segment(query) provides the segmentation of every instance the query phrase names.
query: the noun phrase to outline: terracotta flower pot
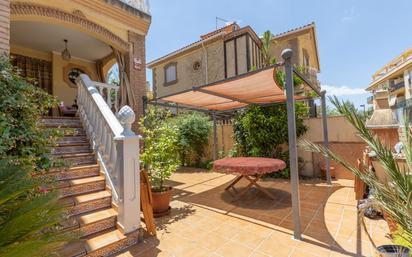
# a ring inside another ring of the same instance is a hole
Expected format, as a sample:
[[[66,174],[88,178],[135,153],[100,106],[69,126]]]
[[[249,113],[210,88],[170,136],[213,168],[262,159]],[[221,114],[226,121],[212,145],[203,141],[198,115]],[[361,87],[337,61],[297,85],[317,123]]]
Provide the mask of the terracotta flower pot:
[[[326,166],[322,166],[321,169],[321,176],[323,180],[326,180]],[[334,166],[330,166],[330,170],[331,178],[335,178],[335,168]]]
[[[152,204],[154,216],[157,217],[163,216],[168,214],[170,210],[169,204],[170,204],[171,195],[172,189],[173,188],[169,187],[164,191],[160,191],[162,192],[152,190],[152,197],[153,201]]]
[[[386,222],[387,222],[390,233],[393,234],[398,228],[397,223],[385,212],[384,211],[383,215]]]

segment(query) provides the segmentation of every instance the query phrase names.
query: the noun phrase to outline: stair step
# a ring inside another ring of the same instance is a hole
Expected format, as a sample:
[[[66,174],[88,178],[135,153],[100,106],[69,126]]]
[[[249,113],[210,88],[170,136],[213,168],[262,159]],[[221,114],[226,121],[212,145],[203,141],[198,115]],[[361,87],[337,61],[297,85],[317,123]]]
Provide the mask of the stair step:
[[[78,256],[99,257],[107,257],[121,251],[126,248],[135,244],[140,240],[141,234],[140,229],[132,233],[125,235],[118,229],[109,229],[93,235],[85,237],[84,241],[79,241],[70,243],[64,247],[64,249],[59,252],[61,256],[80,257]]]
[[[109,209],[104,209],[85,213],[73,216],[66,221],[62,224],[66,229],[77,230],[81,236],[86,236],[106,230],[115,227],[117,218],[117,212],[112,208],[107,208]]]
[[[53,157],[57,160],[61,161],[67,166],[73,167],[76,166],[87,165],[96,164],[97,162],[95,158],[95,154],[93,152],[90,152],[86,153],[80,153],[60,154],[54,154]]]
[[[42,119],[41,121],[46,127],[53,128],[82,128],[82,124],[81,124],[80,120],[71,120],[53,119]]]
[[[66,244],[58,253],[59,256],[72,257],[79,257],[86,256],[87,252],[86,251],[85,246],[83,241],[79,240],[80,241],[76,241]]]
[[[89,143],[84,143],[79,145],[79,143],[76,144],[78,145],[60,145],[56,147],[53,148],[52,153],[52,154],[57,155],[57,154],[61,155],[66,154],[87,153],[88,153],[92,152],[92,148],[91,150]]]
[[[65,180],[61,181],[58,183],[58,187],[60,190],[63,197],[82,194],[87,193],[94,192],[105,189],[105,178],[102,176],[92,176],[94,177],[90,177],[75,179]]]
[[[59,181],[64,180],[83,178],[87,177],[96,176],[100,174],[100,166],[97,164],[93,164],[91,165],[87,165],[72,167],[55,168],[50,171],[49,175],[51,175],[55,177],[55,179]]]
[[[111,207],[111,193],[105,190],[96,192],[73,196],[65,197],[59,200],[63,205],[67,206],[69,216],[70,215],[75,215],[88,212],[95,210]]]
[[[89,142],[86,136],[66,136],[57,140],[57,144],[63,146],[68,145],[85,144],[89,144]]]
[[[85,132],[83,128],[64,128],[60,127],[62,128],[58,128],[64,135],[65,137],[70,136],[86,136]]]
[[[64,116],[42,116],[41,119],[46,119],[61,120],[80,120],[80,117],[76,117]]]

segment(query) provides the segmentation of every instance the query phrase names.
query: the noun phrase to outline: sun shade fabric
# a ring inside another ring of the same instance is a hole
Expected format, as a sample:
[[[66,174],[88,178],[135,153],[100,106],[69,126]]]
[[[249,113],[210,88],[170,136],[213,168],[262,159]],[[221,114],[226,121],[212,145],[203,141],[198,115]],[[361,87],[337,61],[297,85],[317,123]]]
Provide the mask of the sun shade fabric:
[[[162,97],[157,100],[181,104],[200,109],[222,111],[240,108],[244,107],[250,104],[266,104],[286,101],[286,97],[282,88],[278,86],[274,80],[274,75],[275,69],[272,67],[231,78],[206,85],[205,86],[195,87],[192,90],[173,95]],[[306,97],[296,96],[295,99],[301,99]]]

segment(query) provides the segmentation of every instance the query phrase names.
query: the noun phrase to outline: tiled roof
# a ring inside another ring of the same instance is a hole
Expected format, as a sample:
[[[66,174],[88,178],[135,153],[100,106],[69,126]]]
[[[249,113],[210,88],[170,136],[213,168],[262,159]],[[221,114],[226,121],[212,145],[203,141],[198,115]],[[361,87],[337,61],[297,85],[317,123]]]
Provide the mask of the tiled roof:
[[[150,66],[161,60],[163,60],[174,55],[187,49],[189,49],[195,45],[207,40],[217,35],[222,35],[220,34],[226,35],[234,31],[239,30],[239,26],[235,23],[234,23],[232,24],[231,24],[211,32],[200,36],[202,38],[201,39],[185,46],[174,51],[168,54],[154,60],[148,63],[149,68],[151,67]],[[284,32],[274,35],[274,38],[281,37],[288,34],[312,27],[316,24],[313,22],[306,25],[295,28],[288,31]]]
[[[196,41],[176,50],[166,55],[156,59],[148,63],[148,66],[161,60],[167,58],[192,47],[193,46],[197,44],[207,40],[217,35],[222,34],[226,34],[231,32],[237,29],[239,29],[239,27],[236,23],[225,26],[219,29],[206,34],[200,36],[201,38],[200,40]]]
[[[275,38],[284,36],[285,35],[295,32],[305,29],[309,28],[314,26],[316,24],[313,22],[296,28],[294,28],[290,30],[283,32],[274,35]]]

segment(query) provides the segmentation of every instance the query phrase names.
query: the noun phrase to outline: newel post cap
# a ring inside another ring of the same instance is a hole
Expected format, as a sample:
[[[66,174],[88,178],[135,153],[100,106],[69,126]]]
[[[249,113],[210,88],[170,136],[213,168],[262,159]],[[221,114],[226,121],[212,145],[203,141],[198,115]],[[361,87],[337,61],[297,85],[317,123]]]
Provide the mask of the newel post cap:
[[[291,49],[287,48],[288,49],[284,49],[281,54],[281,55],[284,60],[289,59],[293,56],[293,51]]]
[[[135,134],[131,129],[133,123],[134,123],[136,118],[135,114],[133,110],[130,106],[126,105],[119,110],[117,117],[124,129],[122,133],[122,135],[127,136],[134,136]]]

